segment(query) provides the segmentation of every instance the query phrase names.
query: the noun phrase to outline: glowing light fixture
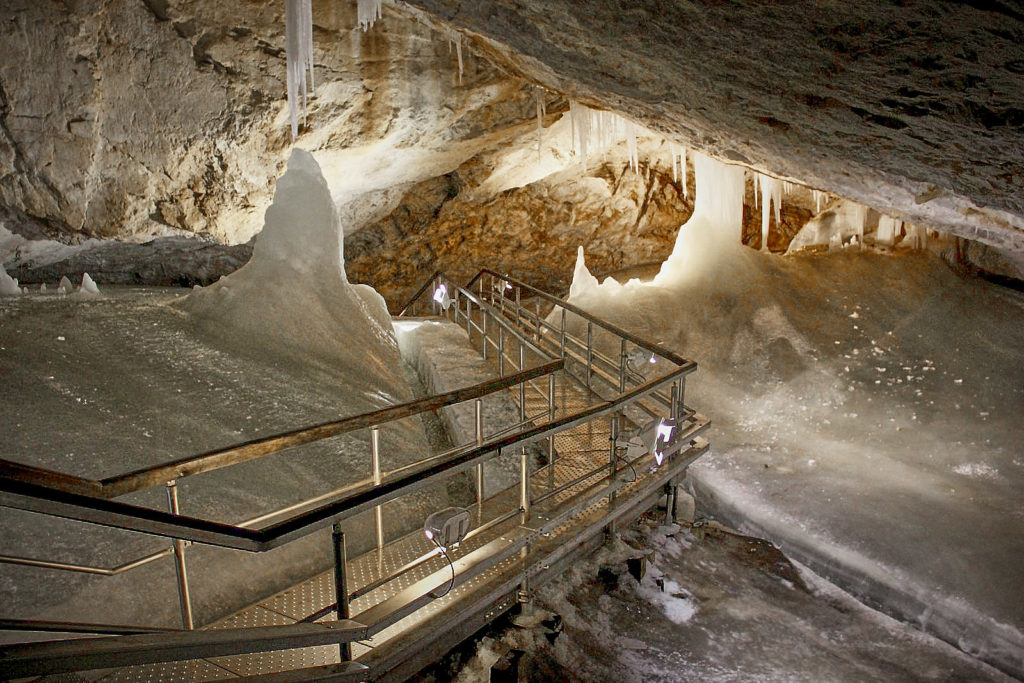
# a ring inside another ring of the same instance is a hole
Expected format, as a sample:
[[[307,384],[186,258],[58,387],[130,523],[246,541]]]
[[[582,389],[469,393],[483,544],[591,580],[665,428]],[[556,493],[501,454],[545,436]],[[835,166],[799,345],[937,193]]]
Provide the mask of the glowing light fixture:
[[[458,546],[468,533],[470,526],[470,513],[466,508],[450,507],[434,513],[427,517],[424,526],[424,533],[427,539],[431,541],[441,549],[445,550]]]
[[[439,304],[442,310],[446,310],[452,305],[452,299],[448,293],[446,284],[442,283],[435,289],[432,299]]]
[[[643,369],[646,365],[655,364],[658,358],[655,353],[639,347],[637,347],[626,353],[626,365],[637,372],[643,372]]]
[[[666,458],[680,451],[684,443],[679,437],[678,420],[671,418],[659,418],[650,421],[636,432],[624,439],[620,439],[616,445],[627,449],[625,458],[629,461],[648,453],[654,457],[656,465],[660,466]]]

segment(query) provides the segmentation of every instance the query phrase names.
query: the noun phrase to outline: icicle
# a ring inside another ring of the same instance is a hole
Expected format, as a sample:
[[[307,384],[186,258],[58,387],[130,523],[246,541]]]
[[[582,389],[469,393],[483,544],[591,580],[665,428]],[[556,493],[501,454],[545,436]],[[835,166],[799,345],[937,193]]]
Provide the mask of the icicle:
[[[760,175],[757,171],[752,171],[753,175],[753,190],[755,202],[755,209],[759,208],[759,193],[760,195],[759,182]]]
[[[463,81],[464,66],[463,59],[461,35],[455,42],[458,67],[458,80],[460,86]]]
[[[670,151],[671,163],[672,163],[673,181],[674,183],[678,183],[677,160],[677,156],[675,151]]]
[[[296,139],[298,135],[298,127],[299,99],[301,94],[301,107],[305,123],[308,90],[313,88],[312,17],[312,0],[286,0],[286,63],[287,99],[289,104],[292,139]],[[309,77],[307,83],[307,70]]]
[[[908,241],[912,249],[920,250],[926,248],[927,238],[926,230],[918,225],[912,224],[906,224]]]
[[[374,25],[375,21],[382,18],[382,0],[357,0],[358,4],[357,15],[358,22],[362,30],[366,31]]]
[[[684,198],[688,197],[688,182],[687,159],[687,152],[685,147],[679,147],[680,161],[680,175]]]
[[[772,177],[760,175],[758,182],[761,192],[760,205],[762,216],[762,250],[766,252],[767,248],[770,218],[773,205],[776,225],[777,229],[781,222],[781,199],[783,191],[784,182]]]
[[[630,158],[630,163],[634,173],[638,173],[638,163],[637,134],[636,125],[630,121],[624,121],[627,146]]]
[[[900,231],[902,225],[902,221],[886,216],[881,215],[876,233],[876,243],[888,246],[893,246]]]
[[[538,146],[538,161],[540,162],[542,153],[543,137],[543,119],[546,114],[546,107],[544,97],[546,91],[540,87],[535,87],[535,95],[537,122]]]
[[[816,189],[812,189],[812,195],[815,202],[815,212],[816,214],[820,213],[825,195],[826,194]]]

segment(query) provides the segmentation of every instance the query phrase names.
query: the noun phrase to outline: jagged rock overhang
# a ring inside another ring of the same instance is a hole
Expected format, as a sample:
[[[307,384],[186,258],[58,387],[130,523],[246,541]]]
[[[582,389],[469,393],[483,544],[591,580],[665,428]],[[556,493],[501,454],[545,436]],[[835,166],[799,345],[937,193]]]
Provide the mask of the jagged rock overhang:
[[[1024,103],[1024,14],[1000,3],[907,2],[883,6],[866,2],[822,5],[759,3],[690,3],[637,0],[626,7],[612,3],[588,3],[584,12],[573,0],[407,0],[405,8],[463,31],[477,49],[511,72],[585,102],[614,109],[712,156],[854,199],[885,213],[1017,253],[1024,253]]]

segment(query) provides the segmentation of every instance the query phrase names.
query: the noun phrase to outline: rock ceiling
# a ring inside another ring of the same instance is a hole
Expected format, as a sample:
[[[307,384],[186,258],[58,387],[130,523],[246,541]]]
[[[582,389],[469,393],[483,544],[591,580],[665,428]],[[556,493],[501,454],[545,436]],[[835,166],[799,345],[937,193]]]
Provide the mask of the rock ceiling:
[[[899,2],[693,2],[654,0],[583,3],[566,0],[417,0],[385,6],[385,19],[365,35],[355,28],[355,2],[320,0],[315,5],[315,42],[319,84],[302,144],[311,149],[334,150],[367,144],[404,129],[408,142],[427,138],[436,154],[415,164],[423,172],[402,177],[399,193],[450,171],[530,122],[533,83],[548,89],[551,103],[566,97],[618,111],[691,148],[770,174],[848,197],[900,218],[945,230],[1020,254],[1024,249],[1024,14],[1005,3]],[[28,235],[126,237],[184,230],[242,242],[251,234],[222,227],[258,218],[290,143],[284,110],[283,2],[196,0],[76,3],[11,0],[0,11],[6,38],[0,42],[0,218]],[[456,88],[443,36],[452,28],[461,32],[477,56],[466,83]],[[410,102],[437,108],[437,121],[403,120],[399,110]],[[381,216],[397,201],[383,196]]]
[[[563,0],[412,0],[408,3],[473,36],[476,47],[516,74],[591,104],[612,108],[714,156],[854,199],[884,212],[1018,252],[1024,249],[1024,12],[1012,3],[909,0],[889,3],[824,0],[801,2],[640,0],[586,3]]]

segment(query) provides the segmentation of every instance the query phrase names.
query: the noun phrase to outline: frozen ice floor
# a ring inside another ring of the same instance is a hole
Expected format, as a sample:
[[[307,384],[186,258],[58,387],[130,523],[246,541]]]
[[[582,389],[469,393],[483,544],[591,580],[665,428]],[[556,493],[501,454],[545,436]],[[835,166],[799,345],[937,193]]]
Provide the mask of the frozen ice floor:
[[[626,287],[620,295],[579,303],[639,335],[663,341],[701,365],[687,387],[687,402],[713,418],[712,452],[691,468],[692,483],[708,512],[742,530],[772,539],[787,553],[860,598],[1020,677],[1024,671],[1024,408],[1024,296],[981,280],[960,280],[936,257],[925,254],[849,253],[785,259],[739,249],[721,256],[712,276],[686,288]]]
[[[187,292],[182,289],[107,287],[100,298],[90,299],[46,293],[0,298],[0,376],[3,380],[0,421],[6,459],[91,478],[99,478],[382,407],[386,402],[372,387],[283,357],[255,355],[212,342],[196,332],[187,316],[169,304]],[[370,475],[369,434],[360,432],[293,449],[271,457],[185,479],[179,484],[182,513],[237,523]],[[166,557],[145,567],[109,578],[0,564],[0,596],[5,616],[162,625],[180,624],[172,559]],[[319,533],[276,551],[259,555],[195,546],[188,550],[197,621],[202,624],[326,569],[331,561],[329,534]],[[48,560],[112,567],[168,546],[165,540],[0,508],[0,552]],[[382,429],[382,463],[385,470],[422,456],[429,446],[419,417]],[[160,487],[125,496],[124,501],[166,509],[165,492]],[[355,532],[349,540],[354,553],[371,541],[372,530],[362,539]],[[387,515],[393,533],[404,523],[401,515]]]
[[[792,565],[771,543],[714,528],[696,535],[686,528],[660,526],[648,520],[622,532],[624,542],[603,549],[594,559],[539,591],[537,610],[559,614],[564,619],[562,632],[551,643],[544,627],[507,629],[484,638],[473,656],[461,666],[458,683],[486,680],[487,667],[509,648],[524,649],[520,681],[576,680],[636,682],[705,681],[1006,681],[1006,675],[938,640],[868,608],[808,570]],[[626,570],[625,559],[652,550],[646,574],[639,583]]]

